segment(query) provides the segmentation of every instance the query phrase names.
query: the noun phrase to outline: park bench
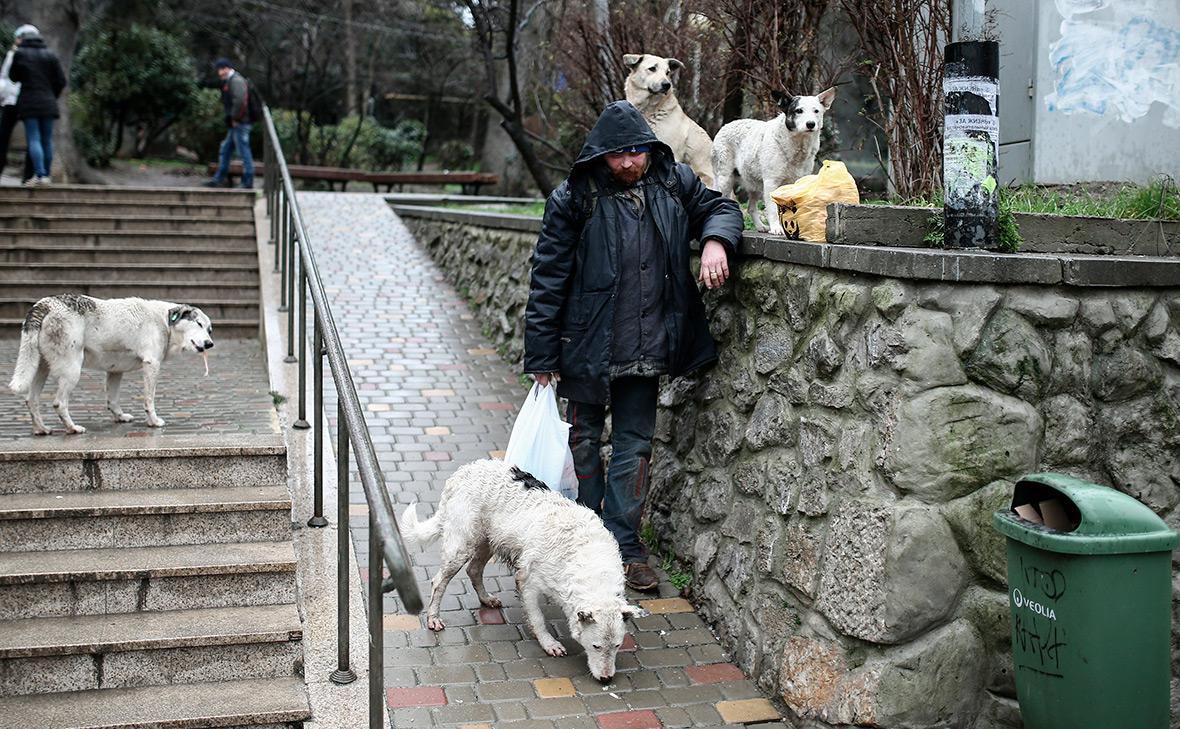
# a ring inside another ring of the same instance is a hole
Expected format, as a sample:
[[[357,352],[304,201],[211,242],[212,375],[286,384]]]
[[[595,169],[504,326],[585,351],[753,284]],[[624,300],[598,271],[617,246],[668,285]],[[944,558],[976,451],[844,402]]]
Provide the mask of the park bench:
[[[383,184],[388,192],[392,192],[395,185],[400,191],[404,185],[439,185],[456,184],[461,185],[463,194],[478,194],[481,186],[498,184],[499,178],[496,174],[475,172],[392,172],[359,170],[342,168],[304,165],[287,165],[292,178],[326,181],[330,189],[335,190],[335,183],[339,182],[343,192],[349,182],[366,182],[372,184],[376,193]],[[227,180],[232,184],[235,177],[240,177],[242,173],[242,162],[232,161]],[[255,162],[255,175],[264,175],[264,163]],[[208,166],[210,174],[216,171],[217,165],[211,162]]]

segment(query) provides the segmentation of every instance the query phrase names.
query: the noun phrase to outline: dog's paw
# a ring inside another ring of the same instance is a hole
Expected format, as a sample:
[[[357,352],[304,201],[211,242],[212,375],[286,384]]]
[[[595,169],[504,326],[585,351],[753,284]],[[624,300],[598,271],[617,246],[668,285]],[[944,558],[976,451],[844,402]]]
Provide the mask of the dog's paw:
[[[427,627],[433,631],[440,631],[444,629],[445,625],[439,616],[429,616],[427,619]]]
[[[785,237],[785,233],[784,229],[780,226],[771,226],[769,229],[769,235],[776,236]]]
[[[81,434],[86,432],[86,428],[82,426],[74,424],[76,425],[66,428],[66,432],[72,434]]]
[[[120,413],[122,414],[115,415],[114,418],[115,421],[125,423],[133,421],[133,415],[126,413]]]
[[[480,598],[481,604],[489,608],[501,608],[503,605],[500,599],[491,595]]]
[[[150,427],[157,428],[165,426],[165,421],[163,419],[156,417],[155,418],[149,417],[147,420],[147,425]]]
[[[566,656],[566,649],[560,643],[552,642],[553,643],[543,644],[542,646],[544,650],[549,656],[557,657]]]
[[[51,435],[51,430],[45,427],[34,426],[33,430],[33,434],[39,436]]]

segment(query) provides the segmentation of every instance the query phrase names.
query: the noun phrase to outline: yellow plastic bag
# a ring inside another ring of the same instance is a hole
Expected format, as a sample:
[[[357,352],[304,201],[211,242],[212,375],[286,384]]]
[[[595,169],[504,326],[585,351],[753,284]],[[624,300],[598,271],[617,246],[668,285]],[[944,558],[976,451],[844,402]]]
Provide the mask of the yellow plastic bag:
[[[804,176],[795,182],[778,188],[771,195],[778,206],[781,221],[787,238],[820,242],[826,241],[827,204],[836,202],[859,204],[859,195],[854,178],[848,172],[844,163],[839,161],[824,160],[818,174]]]

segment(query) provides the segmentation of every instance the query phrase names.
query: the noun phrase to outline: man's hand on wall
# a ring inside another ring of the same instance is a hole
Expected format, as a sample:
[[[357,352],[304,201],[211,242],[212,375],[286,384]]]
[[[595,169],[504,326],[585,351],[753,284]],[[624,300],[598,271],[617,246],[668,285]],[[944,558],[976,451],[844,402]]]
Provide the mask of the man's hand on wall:
[[[701,257],[701,264],[699,280],[704,283],[710,289],[716,289],[724,284],[729,275],[727,255],[724,245],[716,239],[709,239],[704,242]]]

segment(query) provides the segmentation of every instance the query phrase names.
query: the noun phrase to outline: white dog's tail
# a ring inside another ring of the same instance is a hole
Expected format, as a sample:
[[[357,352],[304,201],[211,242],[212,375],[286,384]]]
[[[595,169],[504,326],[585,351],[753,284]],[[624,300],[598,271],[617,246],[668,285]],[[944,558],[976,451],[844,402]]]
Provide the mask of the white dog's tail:
[[[40,365],[41,358],[38,343],[40,329],[22,329],[17,360],[13,376],[8,386],[15,395],[25,396],[31,388],[34,377]]]
[[[424,522],[419,522],[416,512],[416,504],[410,504],[403,512],[398,525],[402,536],[409,545],[426,545],[441,536],[441,524],[438,512]]]

